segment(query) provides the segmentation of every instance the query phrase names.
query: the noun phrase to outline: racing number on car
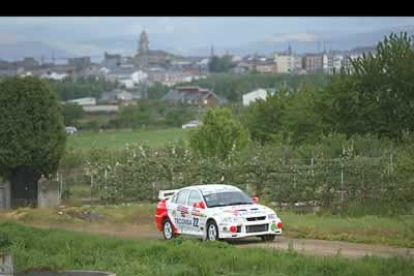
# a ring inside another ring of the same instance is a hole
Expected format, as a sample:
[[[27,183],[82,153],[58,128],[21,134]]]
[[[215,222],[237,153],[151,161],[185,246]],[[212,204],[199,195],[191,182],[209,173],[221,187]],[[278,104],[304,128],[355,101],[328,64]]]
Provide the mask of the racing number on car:
[[[193,226],[195,227],[199,227],[199,218],[193,218]]]

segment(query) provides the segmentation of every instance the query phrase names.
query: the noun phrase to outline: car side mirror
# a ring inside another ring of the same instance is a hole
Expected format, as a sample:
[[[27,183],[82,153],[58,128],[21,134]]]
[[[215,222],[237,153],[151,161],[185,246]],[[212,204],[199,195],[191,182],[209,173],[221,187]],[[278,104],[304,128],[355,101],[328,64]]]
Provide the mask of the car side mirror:
[[[200,201],[201,202],[195,202],[193,205],[193,207],[203,209],[205,209],[205,206],[204,202]]]
[[[254,197],[252,198],[253,202],[257,204],[259,202],[259,198],[258,197]]]

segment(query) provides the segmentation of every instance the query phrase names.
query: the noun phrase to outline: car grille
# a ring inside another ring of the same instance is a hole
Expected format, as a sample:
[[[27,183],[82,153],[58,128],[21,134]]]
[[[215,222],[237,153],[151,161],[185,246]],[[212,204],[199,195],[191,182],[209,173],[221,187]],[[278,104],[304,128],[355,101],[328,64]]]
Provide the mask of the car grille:
[[[254,217],[246,218],[247,221],[256,221],[265,220],[266,218],[266,216],[262,216],[258,217]]]
[[[259,225],[256,225],[246,226],[246,233],[248,233],[263,232],[268,231],[268,224],[263,224]]]

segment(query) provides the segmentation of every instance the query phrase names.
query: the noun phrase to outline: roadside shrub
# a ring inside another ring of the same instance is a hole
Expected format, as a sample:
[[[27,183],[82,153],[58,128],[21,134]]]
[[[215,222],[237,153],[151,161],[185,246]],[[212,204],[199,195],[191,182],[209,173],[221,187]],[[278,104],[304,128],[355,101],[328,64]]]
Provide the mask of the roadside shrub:
[[[413,150],[408,146],[398,151],[398,160],[392,156],[397,156],[397,151],[388,147],[380,141],[374,142],[381,149],[361,151],[360,145],[368,145],[370,140],[376,140],[372,137],[359,137],[354,140],[347,140],[340,136],[332,135],[324,138],[324,143],[306,147],[295,148],[284,145],[270,145],[262,146],[254,144],[240,151],[233,151],[224,160],[218,157],[204,157],[196,154],[185,145],[184,141],[170,143],[159,149],[154,149],[144,145],[127,145],[123,150],[116,152],[105,150],[92,150],[88,156],[85,168],[85,175],[92,183],[93,191],[103,202],[114,203],[143,200],[156,200],[159,189],[174,189],[194,184],[222,183],[235,185],[266,202],[297,208],[310,206],[334,213],[358,215],[362,213],[369,214],[390,214],[411,212],[414,202],[412,185],[414,168],[411,163],[414,157]]]

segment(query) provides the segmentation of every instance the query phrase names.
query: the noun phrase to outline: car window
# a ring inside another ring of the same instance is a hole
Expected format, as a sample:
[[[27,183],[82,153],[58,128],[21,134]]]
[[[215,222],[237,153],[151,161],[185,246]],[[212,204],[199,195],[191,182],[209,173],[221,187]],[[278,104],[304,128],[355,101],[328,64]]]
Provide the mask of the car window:
[[[177,204],[180,204],[185,205],[186,203],[187,198],[189,191],[190,190],[182,190],[178,195],[177,200]]]
[[[195,190],[192,190],[190,193],[188,200],[188,204],[186,205],[191,206],[193,206],[194,203],[197,202],[203,201],[202,197],[199,191]]]
[[[223,206],[238,205],[249,204],[253,204],[253,203],[250,197],[249,197],[244,193],[240,191],[232,191],[228,192],[223,192],[213,193],[206,195],[205,196],[206,203],[209,208]]]
[[[171,202],[173,203],[177,203],[178,194],[176,194],[172,197]]]

